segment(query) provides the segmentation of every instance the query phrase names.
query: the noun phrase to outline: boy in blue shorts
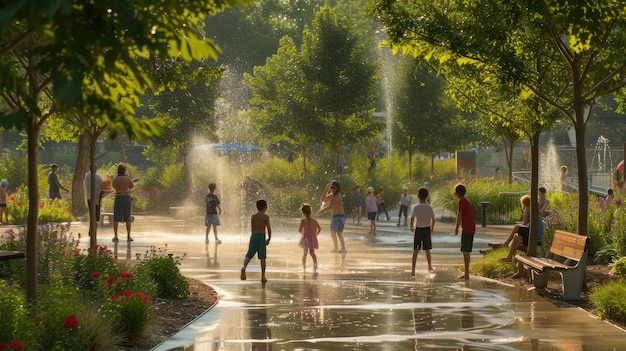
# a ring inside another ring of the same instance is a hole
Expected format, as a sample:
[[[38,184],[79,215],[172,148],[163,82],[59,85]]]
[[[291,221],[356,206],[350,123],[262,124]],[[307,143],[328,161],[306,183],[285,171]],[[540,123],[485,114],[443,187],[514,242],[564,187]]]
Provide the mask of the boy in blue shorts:
[[[247,266],[256,253],[261,263],[262,276],[261,280],[264,284],[267,280],[265,275],[266,265],[266,246],[269,245],[271,238],[271,229],[269,217],[265,212],[267,211],[267,202],[264,200],[258,200],[256,205],[258,212],[251,217],[251,235],[249,243],[249,248],[244,260],[243,266],[241,269],[241,280],[246,280],[246,270]]]
[[[473,207],[470,201],[465,197],[466,193],[466,187],[461,184],[456,184],[454,191],[454,195],[458,202],[458,207],[455,230],[455,235],[458,235],[460,226],[462,228],[461,249],[464,259],[464,274],[458,278],[468,280],[469,276],[470,254],[473,247],[473,240],[475,232],[475,220]]]

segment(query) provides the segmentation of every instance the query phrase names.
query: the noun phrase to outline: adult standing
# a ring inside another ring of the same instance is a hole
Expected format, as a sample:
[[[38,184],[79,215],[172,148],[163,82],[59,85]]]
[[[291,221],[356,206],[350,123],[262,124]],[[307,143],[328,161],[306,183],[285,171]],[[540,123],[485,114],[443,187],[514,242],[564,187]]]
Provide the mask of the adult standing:
[[[114,208],[114,224],[113,222],[114,235],[113,242],[118,242],[118,228],[119,222],[123,222],[126,224],[127,236],[127,241],[133,241],[130,235],[132,218],[130,190],[134,187],[134,183],[130,176],[126,173],[127,169],[125,164],[120,163],[117,168],[117,176],[113,179],[112,184],[115,193]]]
[[[97,173],[97,164],[90,164],[90,171],[86,174],[84,182],[84,187],[86,195],[88,207],[89,211],[91,211],[92,203],[95,208],[95,215],[96,221],[99,221],[101,208],[101,185],[103,181],[102,177]],[[94,179],[95,183],[92,191],[91,181],[93,173],[95,175]],[[93,201],[91,200],[93,195]]]
[[[338,246],[338,239],[342,247],[338,252],[343,254],[347,253],[345,246],[344,238],[342,233],[345,225],[345,214],[343,206],[342,193],[341,194],[340,183],[336,180],[332,180],[325,188],[320,200],[324,204],[320,210],[316,213],[316,216],[329,210],[332,216],[331,223],[331,235],[334,247],[332,252],[337,252]]]
[[[51,164],[51,170],[48,175],[48,183],[49,187],[48,194],[48,198],[53,200],[56,199],[61,199],[60,188],[69,193],[69,190],[62,186],[58,179],[57,172],[59,168],[57,164]]]

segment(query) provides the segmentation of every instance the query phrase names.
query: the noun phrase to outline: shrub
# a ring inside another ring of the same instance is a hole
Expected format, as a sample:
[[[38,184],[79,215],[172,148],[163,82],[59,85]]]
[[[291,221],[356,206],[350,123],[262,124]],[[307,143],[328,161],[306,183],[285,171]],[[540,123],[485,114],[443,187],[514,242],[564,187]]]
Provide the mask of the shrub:
[[[146,330],[152,320],[152,305],[150,297],[140,292],[134,292],[128,289],[121,294],[115,293],[110,298],[103,307],[103,310],[114,323],[116,329],[123,335],[127,337],[134,338],[142,335]]]
[[[514,274],[516,271],[516,265],[500,262],[498,259],[507,255],[508,253],[508,248],[504,248],[495,250],[488,253],[483,257],[476,260],[470,264],[470,273],[483,276],[494,279],[500,278]]]
[[[0,317],[0,343],[10,344],[11,340],[19,340],[20,343],[30,347],[34,347],[34,336],[32,333],[32,329],[27,322],[28,320],[28,311],[25,302],[24,295],[17,285],[8,286],[5,280],[0,280]]]
[[[38,217],[40,222],[52,222],[54,223],[69,222],[73,221],[74,219],[70,211],[70,207],[67,201],[63,200],[54,200],[42,199],[39,205]],[[16,189],[7,199],[7,203],[6,214],[9,222],[23,223],[27,220],[28,214],[28,206],[29,202],[28,195],[28,188],[24,185]]]
[[[105,246],[96,245],[96,246],[87,250],[87,254],[80,254],[75,256],[74,261],[75,282],[77,287],[80,289],[95,290],[110,276],[116,276],[119,270],[115,264],[115,260],[111,251]]]
[[[626,280],[620,279],[595,288],[591,293],[589,297],[595,309],[599,316],[621,323],[626,323]]]
[[[156,296],[161,297],[187,298],[189,295],[189,287],[188,283],[178,269],[179,260],[172,257],[157,257],[153,249],[151,256],[140,261],[136,269],[137,275],[150,277],[156,284]]]
[[[619,256],[620,257],[626,256],[626,215],[624,215],[624,206],[618,210],[618,211],[613,224],[611,232],[615,249]]]
[[[622,278],[626,277],[626,257],[621,257],[613,262],[613,267],[610,273],[613,276],[622,277]]]

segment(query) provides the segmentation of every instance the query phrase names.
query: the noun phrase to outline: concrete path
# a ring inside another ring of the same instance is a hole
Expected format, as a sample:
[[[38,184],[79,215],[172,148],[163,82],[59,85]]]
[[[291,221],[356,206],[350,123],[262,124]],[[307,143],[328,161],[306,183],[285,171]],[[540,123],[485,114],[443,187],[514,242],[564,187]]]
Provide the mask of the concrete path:
[[[112,231],[109,227],[100,227],[99,234],[101,244],[114,247],[119,257],[133,259],[154,247],[185,256],[180,267],[183,274],[213,286],[221,296],[218,305],[153,350],[379,350],[618,350],[626,348],[626,332],[602,321],[571,305],[547,301],[531,290],[508,286],[474,276],[468,281],[459,280],[457,267],[461,265],[460,237],[453,235],[453,225],[438,223],[435,229],[432,253],[434,272],[428,272],[423,252],[418,258],[418,271],[415,278],[411,277],[412,236],[407,227],[397,227],[394,222],[378,222],[378,236],[367,235],[368,226],[352,226],[349,219],[345,233],[348,251],[346,255],[331,253],[328,217],[321,217],[320,251],[318,249],[319,275],[313,275],[310,256],[305,273],[301,265],[302,251],[297,245],[299,219],[272,219],[273,237],[268,249],[267,284],[261,284],[258,260],[250,262],[247,281],[239,280],[239,272],[248,242],[248,231],[240,224],[223,217],[224,225],[219,227],[222,244],[204,243],[203,221],[199,217],[181,220],[138,215],[133,227],[134,243],[120,242],[116,247],[111,243]],[[479,258],[478,249],[485,248],[488,242],[501,239],[510,227],[482,227],[478,225],[473,258]]]

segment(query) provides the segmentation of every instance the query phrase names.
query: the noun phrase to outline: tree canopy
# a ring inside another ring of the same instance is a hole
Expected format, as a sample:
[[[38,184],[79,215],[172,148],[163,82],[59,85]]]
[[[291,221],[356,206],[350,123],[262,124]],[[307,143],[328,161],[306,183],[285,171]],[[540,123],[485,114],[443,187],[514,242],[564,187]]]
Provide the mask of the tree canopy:
[[[626,83],[626,64],[618,48],[626,46],[626,8],[621,0],[595,1],[544,0],[540,1],[496,2],[484,0],[471,2],[418,0],[399,2],[391,0],[371,0],[369,4],[373,14],[382,21],[394,48],[410,55],[422,57],[439,63],[441,68],[470,66],[489,74],[486,78],[493,79],[519,87],[521,98],[534,100],[548,107],[540,107],[542,111],[556,110],[571,121],[576,133],[576,148],[580,199],[579,206],[578,231],[583,234],[587,233],[588,185],[585,151],[585,127],[592,107],[599,96],[621,89]],[[549,111],[544,116],[554,117]]]
[[[152,84],[147,72],[140,66],[139,58],[174,57],[189,61],[217,57],[219,50],[213,41],[197,35],[195,21],[230,6],[248,4],[252,0],[227,0],[183,2],[138,0],[125,2],[65,0],[46,2],[31,0],[3,2],[0,18],[0,95],[10,108],[0,112],[0,127],[25,129],[28,138],[29,184],[29,213],[27,231],[27,297],[35,300],[37,293],[36,257],[38,204],[37,157],[38,141],[42,126],[52,114],[60,113],[69,116],[79,113],[96,117],[96,124],[107,127],[111,135],[116,135],[119,126],[129,135],[141,139],[159,134],[160,120],[135,119],[134,109],[145,89]]]

